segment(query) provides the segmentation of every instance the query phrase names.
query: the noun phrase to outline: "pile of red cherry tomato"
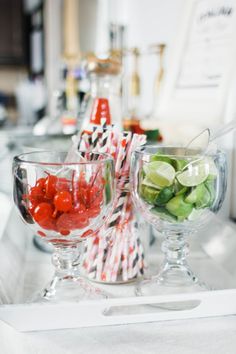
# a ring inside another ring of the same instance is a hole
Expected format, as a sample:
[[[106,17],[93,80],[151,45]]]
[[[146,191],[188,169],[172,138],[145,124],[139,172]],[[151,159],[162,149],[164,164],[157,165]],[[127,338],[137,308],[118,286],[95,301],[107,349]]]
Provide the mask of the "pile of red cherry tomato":
[[[29,188],[29,192],[24,198],[29,212],[36,223],[43,229],[56,231],[65,236],[69,235],[71,231],[78,229],[85,229],[89,224],[89,219],[98,216],[101,210],[101,205],[103,202],[104,182],[103,178],[96,176],[96,182],[92,177],[90,182],[86,182],[84,175],[81,172],[79,179],[71,181],[65,178],[61,178],[54,175],[49,175],[44,178],[39,178],[36,182],[35,186]],[[40,231],[38,233],[42,236],[44,236],[44,232]]]

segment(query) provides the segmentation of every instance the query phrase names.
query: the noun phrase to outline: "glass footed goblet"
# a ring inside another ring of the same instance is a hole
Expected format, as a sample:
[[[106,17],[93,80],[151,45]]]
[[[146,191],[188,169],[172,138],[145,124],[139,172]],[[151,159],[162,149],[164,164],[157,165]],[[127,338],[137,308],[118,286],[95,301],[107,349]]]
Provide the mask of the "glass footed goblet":
[[[131,178],[132,192],[134,203],[145,219],[151,223],[165,237],[161,247],[165,257],[159,274],[151,278],[139,282],[136,288],[136,295],[157,295],[199,291],[208,289],[208,285],[201,282],[193,272],[187,262],[187,256],[189,252],[189,248],[187,240],[191,234],[197,231],[201,226],[205,224],[211,213],[219,210],[224,200],[226,189],[226,172],[227,168],[225,154],[221,151],[202,155],[201,150],[172,147],[144,146],[133,152],[131,166]]]
[[[55,268],[55,274],[48,286],[33,300],[66,300],[77,301],[83,299],[93,299],[107,297],[105,293],[94,287],[79,275],[79,262],[81,250],[81,243],[88,237],[93,237],[105,221],[113,204],[114,182],[114,167],[113,160],[108,154],[94,153],[80,153],[78,162],[65,162],[66,153],[58,152],[42,151],[23,154],[15,157],[13,163],[14,191],[14,201],[24,222],[33,230],[35,234],[46,242],[54,246],[54,252],[52,256],[52,262]]]

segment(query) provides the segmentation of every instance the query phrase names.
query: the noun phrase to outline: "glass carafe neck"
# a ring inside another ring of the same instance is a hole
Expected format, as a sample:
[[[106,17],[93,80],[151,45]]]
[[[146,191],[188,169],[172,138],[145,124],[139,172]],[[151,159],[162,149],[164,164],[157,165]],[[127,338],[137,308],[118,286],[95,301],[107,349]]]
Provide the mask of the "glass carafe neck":
[[[114,94],[119,94],[119,81],[118,77],[110,75],[98,75],[93,73],[90,77],[91,87],[91,93],[92,97],[96,97],[107,98]]]

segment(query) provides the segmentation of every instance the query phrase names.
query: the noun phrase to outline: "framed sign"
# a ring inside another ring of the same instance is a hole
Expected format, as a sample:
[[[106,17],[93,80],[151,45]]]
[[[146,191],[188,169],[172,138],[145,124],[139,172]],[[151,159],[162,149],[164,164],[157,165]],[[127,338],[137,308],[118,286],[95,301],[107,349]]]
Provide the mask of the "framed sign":
[[[204,127],[218,124],[230,119],[227,106],[233,104],[228,102],[234,89],[234,82],[236,78],[236,0],[186,0],[183,16],[177,37],[173,46],[170,50],[166,76],[163,83],[162,91],[159,102],[158,115],[160,119],[175,121],[179,121]]]

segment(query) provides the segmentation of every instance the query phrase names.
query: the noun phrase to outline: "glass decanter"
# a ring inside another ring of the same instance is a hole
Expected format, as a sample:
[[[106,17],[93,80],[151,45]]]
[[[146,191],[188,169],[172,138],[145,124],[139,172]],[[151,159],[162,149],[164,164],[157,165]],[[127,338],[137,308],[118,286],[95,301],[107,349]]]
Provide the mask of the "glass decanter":
[[[85,64],[90,82],[90,91],[88,95],[86,95],[82,104],[82,111],[81,115],[83,116],[82,130],[90,131],[92,132],[94,126],[101,125],[101,120],[105,119],[107,125],[114,124],[121,129],[121,120],[122,116],[121,107],[121,78],[120,74],[121,70],[121,62],[116,58],[99,59],[95,56],[90,56]]]

